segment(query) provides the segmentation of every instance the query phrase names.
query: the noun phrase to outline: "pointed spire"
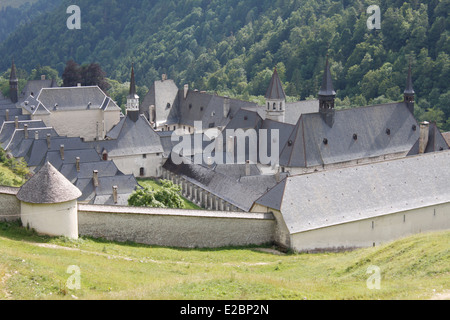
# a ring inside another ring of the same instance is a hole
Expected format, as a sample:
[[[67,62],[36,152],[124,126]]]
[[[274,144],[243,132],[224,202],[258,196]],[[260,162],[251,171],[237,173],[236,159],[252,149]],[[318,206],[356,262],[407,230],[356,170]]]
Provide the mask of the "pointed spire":
[[[327,56],[326,64],[325,68],[321,88],[319,92],[319,96],[334,96],[337,94],[336,93],[333,86],[329,63],[328,54]]]
[[[266,99],[271,100],[285,100],[286,96],[280,79],[276,68],[275,67],[273,74],[270,84],[266,93]]]
[[[135,78],[134,67],[134,63],[132,63],[131,79],[130,82],[130,95],[135,95],[136,93],[136,85]]]
[[[406,88],[404,92],[407,95],[414,95],[415,93],[413,88],[412,75],[412,71],[411,62],[410,60],[408,74],[407,78],[406,87]]]
[[[10,77],[10,81],[14,81],[18,80],[16,72],[16,68],[14,60],[14,59],[13,57],[12,62]]]

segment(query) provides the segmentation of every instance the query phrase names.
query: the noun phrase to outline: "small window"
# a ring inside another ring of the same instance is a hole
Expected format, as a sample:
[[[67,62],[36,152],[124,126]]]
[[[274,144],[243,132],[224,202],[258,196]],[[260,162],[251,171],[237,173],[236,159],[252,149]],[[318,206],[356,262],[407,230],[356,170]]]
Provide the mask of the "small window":
[[[273,110],[276,110],[276,103],[273,103]]]
[[[353,140],[355,140],[355,142],[358,138],[357,134],[354,134],[353,136]]]
[[[386,129],[386,134],[389,135],[391,134],[391,130],[389,129],[390,128]]]
[[[140,169],[140,176],[143,177],[145,173],[145,170],[142,166]]]
[[[147,157],[147,155],[145,154],[143,154],[143,158],[146,159]]]
[[[171,108],[171,104],[169,103],[168,102],[166,108],[169,109]]]
[[[108,153],[106,152],[104,152],[102,156],[103,160],[103,161],[107,161],[108,159]]]

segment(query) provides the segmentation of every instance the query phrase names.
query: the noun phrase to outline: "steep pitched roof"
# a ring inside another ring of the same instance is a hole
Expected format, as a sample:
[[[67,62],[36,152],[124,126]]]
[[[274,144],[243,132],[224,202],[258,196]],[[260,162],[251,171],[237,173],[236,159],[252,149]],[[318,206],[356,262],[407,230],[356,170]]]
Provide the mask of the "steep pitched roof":
[[[138,111],[128,112],[126,117],[122,118],[120,122],[107,134],[107,138],[111,140],[95,142],[93,144],[98,147],[106,149],[109,156],[138,155],[145,154],[160,153],[164,152],[159,135],[155,131],[144,115],[139,115]]]
[[[29,180],[29,181],[22,186],[17,195],[18,199],[24,202],[38,204],[45,204],[60,203],[75,200],[82,195],[81,191],[77,188],[69,181],[55,168],[48,162]]]
[[[280,79],[276,68],[275,68],[268,88],[266,93],[265,98],[269,100],[285,100],[286,96]]]
[[[405,103],[393,103],[352,109],[336,110],[334,126],[330,127],[324,122],[319,113],[309,114],[302,114],[287,143],[282,149],[280,156],[280,165],[288,167],[309,167],[349,161],[359,159],[373,157],[402,152],[407,153],[418,139],[419,131],[412,128],[419,127],[417,121],[409,111]]]
[[[10,76],[10,81],[16,81],[18,80],[16,72],[16,67],[14,61],[14,59],[12,59],[12,62]]]
[[[332,96],[336,95],[336,93],[333,86],[331,74],[329,64],[328,55],[327,58],[324,72],[322,82],[321,88],[319,92],[319,96]]]
[[[412,73],[411,63],[409,66],[408,73],[405,90],[404,93],[410,95],[415,94],[415,92],[413,88]]]

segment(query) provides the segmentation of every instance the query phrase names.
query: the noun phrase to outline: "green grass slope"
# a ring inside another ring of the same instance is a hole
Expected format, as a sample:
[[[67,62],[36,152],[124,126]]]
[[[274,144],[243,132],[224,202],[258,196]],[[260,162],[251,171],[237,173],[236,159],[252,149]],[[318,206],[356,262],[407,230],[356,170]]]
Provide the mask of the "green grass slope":
[[[108,299],[185,300],[224,300],[228,299],[247,300],[275,299],[279,300],[326,299],[424,299],[448,297],[450,276],[449,251],[450,231],[420,234],[377,247],[342,253],[298,254],[273,254],[269,248],[228,248],[204,250],[189,250],[146,246],[129,243],[122,244],[84,238],[77,241],[40,236],[13,223],[8,224],[2,223],[0,227],[0,299]],[[380,289],[369,290],[366,283],[371,275],[366,272],[371,265],[379,266],[381,274]],[[68,267],[74,265],[78,267],[81,287],[78,291],[69,287],[72,274],[68,273]]]

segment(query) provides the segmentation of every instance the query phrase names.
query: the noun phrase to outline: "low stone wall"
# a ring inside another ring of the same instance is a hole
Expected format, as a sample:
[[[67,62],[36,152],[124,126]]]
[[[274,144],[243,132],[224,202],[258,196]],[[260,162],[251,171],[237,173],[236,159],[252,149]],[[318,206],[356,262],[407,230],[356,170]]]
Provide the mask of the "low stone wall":
[[[0,221],[11,221],[20,220],[20,201],[16,198],[16,194],[17,194],[20,188],[16,188],[0,186]]]
[[[251,213],[164,209],[85,205],[79,204],[78,212],[79,230],[80,235],[120,242],[130,241],[144,244],[161,246],[191,248],[213,248],[229,246],[259,245],[274,242],[275,219],[271,213]]]

